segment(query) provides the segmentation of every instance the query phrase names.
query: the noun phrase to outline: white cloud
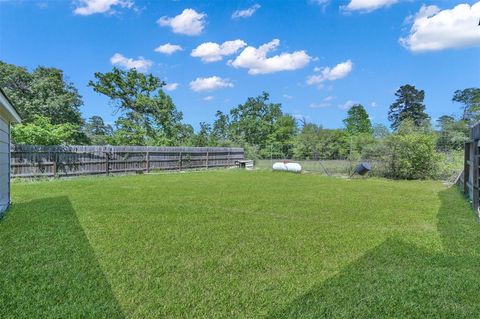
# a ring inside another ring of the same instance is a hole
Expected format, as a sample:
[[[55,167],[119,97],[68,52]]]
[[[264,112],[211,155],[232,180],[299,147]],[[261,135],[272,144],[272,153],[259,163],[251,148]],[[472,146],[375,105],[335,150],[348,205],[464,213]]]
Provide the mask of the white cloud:
[[[240,49],[248,45],[243,41],[239,39],[231,41],[227,41],[220,45],[216,43],[212,42],[207,42],[201,44],[191,52],[191,56],[201,58],[202,61],[206,63],[218,61],[222,60],[224,56],[231,55],[235,53]]]
[[[349,100],[344,103],[345,104],[338,105],[339,108],[343,110],[348,110],[354,105],[358,103],[350,100]]]
[[[315,68],[314,71],[321,73],[317,75],[312,75],[307,78],[306,83],[309,85],[315,85],[315,84],[319,85],[325,81],[332,81],[340,79],[345,77],[351,72],[353,68],[353,64],[351,60],[347,60],[347,61],[340,63],[333,67]]]
[[[170,55],[178,51],[179,51],[183,50],[181,46],[179,45],[175,45],[170,43],[166,43],[166,44],[161,45],[154,49],[155,52],[157,52],[165,54]]]
[[[114,65],[120,66],[126,69],[130,69],[135,68],[137,71],[142,72],[146,72],[153,64],[153,62],[142,57],[140,57],[136,60],[131,58],[128,58],[119,53],[115,53],[110,59],[111,64]]]
[[[371,102],[370,106],[373,107],[377,107],[378,106],[376,102]]]
[[[283,53],[271,57],[267,57],[267,54],[271,51],[276,49],[280,44],[280,40],[274,38],[271,42],[264,44],[258,48],[250,46],[246,47],[233,61],[229,61],[229,64],[236,68],[248,68],[248,73],[252,75],[272,73],[283,71],[290,71],[302,68],[308,64],[312,58],[304,51],[296,51],[292,53]]]
[[[330,0],[310,0],[309,2],[317,5],[321,7],[324,12],[326,8],[330,3]]]
[[[404,23],[405,24],[411,24],[415,21],[414,20],[426,17],[429,17],[434,15],[440,11],[440,8],[434,5],[427,6],[423,5],[422,6],[418,12],[414,15],[410,15],[405,18]]]
[[[79,0],[75,2],[77,2],[77,6],[74,10],[74,14],[86,16],[98,13],[106,13],[110,14],[115,12],[114,7],[127,8],[133,8],[134,2],[130,0]]]
[[[323,108],[330,107],[331,105],[330,101],[331,102],[337,97],[330,95],[323,98],[322,102],[318,103],[312,103],[308,106],[311,108]]]
[[[232,19],[245,18],[251,17],[261,6],[258,4],[256,4],[244,10],[239,10],[235,11],[232,15]]]
[[[283,94],[283,97],[286,99],[291,99],[294,97],[292,96],[287,94]]]
[[[347,6],[342,6],[342,9],[348,11],[358,11],[369,12],[373,11],[382,7],[387,7],[394,4],[398,2],[400,0],[350,0],[350,1]]]
[[[169,91],[173,91],[177,89],[179,85],[178,83],[168,83],[170,84],[166,84],[163,88],[164,90]]]
[[[318,5],[325,5],[329,3],[331,1],[329,0],[311,0],[310,2],[314,3]]]
[[[167,26],[171,27],[172,31],[176,33],[193,36],[201,34],[204,28],[206,23],[205,19],[207,15],[204,13],[199,13],[192,9],[185,9],[182,13],[174,17],[168,17],[164,16],[160,18],[157,22],[160,26]]]
[[[399,42],[406,48],[414,52],[430,51],[434,51],[452,48],[459,48],[476,46],[480,46],[480,27],[478,26],[480,15],[480,1],[470,6],[469,4],[459,4],[452,9],[442,10],[435,6],[422,6],[414,19],[413,24],[407,37],[399,39]]]
[[[220,77],[216,76],[211,76],[213,77],[203,78],[197,78],[193,81],[190,82],[190,86],[192,90],[196,92],[211,91],[221,88],[231,87],[235,86],[228,79],[224,79]]]
[[[312,103],[308,106],[311,108],[317,109],[320,108],[326,108],[331,106],[331,104],[327,102],[323,102],[319,103]]]
[[[205,97],[201,100],[208,101],[212,101],[214,98],[214,96],[207,96]]]

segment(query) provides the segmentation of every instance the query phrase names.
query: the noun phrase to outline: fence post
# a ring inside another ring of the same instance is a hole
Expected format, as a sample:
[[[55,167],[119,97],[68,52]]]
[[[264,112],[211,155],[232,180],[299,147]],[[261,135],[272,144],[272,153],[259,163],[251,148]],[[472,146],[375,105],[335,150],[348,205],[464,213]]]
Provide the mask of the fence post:
[[[464,145],[464,168],[463,185],[463,189],[464,195],[467,195],[468,197],[468,190],[469,170],[469,163],[468,165],[469,155],[470,143],[468,142],[467,141]]]
[[[227,166],[230,166],[230,150],[228,151],[227,162]]]
[[[475,213],[478,217],[479,199],[479,191],[480,193],[479,186],[479,155],[478,148],[479,150],[478,144],[479,140],[474,140],[472,144],[473,144],[473,159],[472,164],[473,168],[472,181],[473,194],[472,195],[473,208],[475,212]]]
[[[209,166],[209,153],[207,150],[206,155],[206,167],[208,170]]]
[[[182,151],[180,151],[179,156],[179,169],[181,170],[183,165],[182,160],[183,162],[182,155],[183,157]]]
[[[150,171],[150,154],[149,156],[150,152],[148,150],[146,153],[146,170],[148,174]]]
[[[105,161],[106,175],[109,175],[110,171],[110,160],[109,162],[110,156],[108,151],[106,152],[105,153]]]
[[[54,178],[58,178],[58,163],[57,165],[58,159],[58,153],[56,152],[54,152],[53,170],[53,176]]]

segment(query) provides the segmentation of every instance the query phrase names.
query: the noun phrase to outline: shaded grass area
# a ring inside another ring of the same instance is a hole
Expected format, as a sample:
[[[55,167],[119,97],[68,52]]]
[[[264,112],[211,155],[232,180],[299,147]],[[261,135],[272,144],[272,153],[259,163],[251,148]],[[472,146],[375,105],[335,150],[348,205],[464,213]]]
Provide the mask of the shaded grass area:
[[[371,179],[352,181],[315,175],[300,175],[265,172],[218,171],[181,174],[80,179],[48,182],[13,184],[14,205],[0,224],[0,317],[200,317],[209,318],[254,317],[277,318],[336,318],[422,317],[471,318],[480,313],[478,290],[480,286],[480,230],[467,204],[456,189],[448,189],[436,182],[391,181]]]
[[[124,318],[123,313],[102,270],[67,197],[58,196],[16,204],[11,214],[0,225],[0,318],[38,318],[43,316],[62,318],[84,317],[99,318]]]

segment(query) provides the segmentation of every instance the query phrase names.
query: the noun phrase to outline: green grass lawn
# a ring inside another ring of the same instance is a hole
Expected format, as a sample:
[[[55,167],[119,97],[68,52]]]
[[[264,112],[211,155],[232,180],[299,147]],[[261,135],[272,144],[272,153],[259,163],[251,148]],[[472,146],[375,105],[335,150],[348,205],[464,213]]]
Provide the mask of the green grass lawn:
[[[195,173],[73,179],[30,183],[14,183],[12,191],[14,205],[0,222],[0,318],[143,318],[164,317],[237,318],[476,318],[480,313],[480,228],[467,203],[455,188],[448,189],[439,182],[397,181],[370,179],[347,180],[316,175],[225,170]]]

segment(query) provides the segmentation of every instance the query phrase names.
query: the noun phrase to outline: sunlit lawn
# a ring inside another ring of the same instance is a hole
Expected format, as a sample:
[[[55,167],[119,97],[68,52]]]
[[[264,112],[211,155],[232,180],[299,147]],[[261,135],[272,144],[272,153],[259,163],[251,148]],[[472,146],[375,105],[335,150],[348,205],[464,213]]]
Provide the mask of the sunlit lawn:
[[[312,175],[224,170],[220,171],[176,174],[89,178],[29,183],[14,183],[12,190],[14,205],[0,222],[0,318],[108,318],[123,317],[146,318],[160,317],[245,318],[385,318],[474,318],[480,315],[480,228],[462,195],[454,188],[448,189],[439,182],[397,181],[370,179],[349,180]]]

